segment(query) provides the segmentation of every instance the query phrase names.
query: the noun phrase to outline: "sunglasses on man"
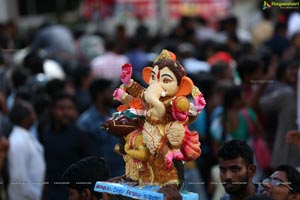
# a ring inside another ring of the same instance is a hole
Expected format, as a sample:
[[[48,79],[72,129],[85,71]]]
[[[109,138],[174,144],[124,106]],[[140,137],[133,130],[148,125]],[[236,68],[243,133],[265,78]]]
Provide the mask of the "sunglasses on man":
[[[279,181],[281,180],[268,178],[264,180],[263,180],[262,184],[264,185],[269,184],[274,187],[277,187],[281,185],[286,187],[290,190],[292,191],[293,190],[289,185],[292,183],[285,182]]]

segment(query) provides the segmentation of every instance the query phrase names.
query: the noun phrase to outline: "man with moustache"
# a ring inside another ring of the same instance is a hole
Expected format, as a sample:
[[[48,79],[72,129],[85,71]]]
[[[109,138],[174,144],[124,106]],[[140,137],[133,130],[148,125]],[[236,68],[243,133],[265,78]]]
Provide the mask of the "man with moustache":
[[[272,198],[274,200],[300,200],[300,172],[296,170],[296,168],[289,165],[280,165],[270,177],[264,180],[263,180],[262,184],[264,189],[263,190],[262,194],[265,196]]]
[[[252,195],[256,194],[257,189],[255,185],[253,184],[252,180],[254,176],[256,171],[256,167],[253,161],[253,153],[251,149],[245,141],[241,140],[236,140],[236,139],[224,143],[222,147],[219,150],[219,158],[220,178],[226,192],[221,198],[220,200],[241,200],[246,198]]]

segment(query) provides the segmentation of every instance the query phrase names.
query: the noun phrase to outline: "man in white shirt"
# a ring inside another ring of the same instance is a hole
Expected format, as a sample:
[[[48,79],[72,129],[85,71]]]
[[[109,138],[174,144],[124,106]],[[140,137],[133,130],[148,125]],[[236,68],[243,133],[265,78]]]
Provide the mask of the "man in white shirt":
[[[9,137],[8,168],[10,181],[8,187],[8,196],[10,200],[38,200],[42,198],[45,175],[45,169],[46,167],[44,157],[43,148],[38,141],[29,130],[36,120],[36,116],[34,110],[30,104],[26,102],[22,101],[17,101],[14,105],[9,115],[11,121],[14,125],[11,135]]]

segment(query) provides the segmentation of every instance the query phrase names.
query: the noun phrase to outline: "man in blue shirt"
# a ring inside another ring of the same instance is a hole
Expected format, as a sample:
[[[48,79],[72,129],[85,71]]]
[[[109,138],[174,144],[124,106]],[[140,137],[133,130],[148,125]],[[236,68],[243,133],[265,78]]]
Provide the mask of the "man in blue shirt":
[[[118,155],[114,152],[114,146],[118,143],[118,139],[114,136],[110,135],[99,126],[110,118],[113,112],[116,112],[112,105],[113,102],[111,85],[111,81],[103,79],[95,79],[92,83],[90,87],[90,95],[93,103],[88,110],[85,111],[80,117],[78,121],[78,126],[83,130],[89,133],[89,137],[93,140],[93,155],[98,156],[102,156],[105,160],[110,168],[112,177],[122,175],[124,174],[125,165],[122,157]]]

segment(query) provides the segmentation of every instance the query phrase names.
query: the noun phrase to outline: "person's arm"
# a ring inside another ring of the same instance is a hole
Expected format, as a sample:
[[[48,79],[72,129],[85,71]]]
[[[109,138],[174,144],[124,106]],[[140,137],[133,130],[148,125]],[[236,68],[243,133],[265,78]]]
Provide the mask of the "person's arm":
[[[33,182],[28,178],[29,174],[28,173],[29,169],[27,169],[26,162],[28,161],[28,157],[30,153],[28,150],[28,148],[24,142],[25,141],[18,140],[14,140],[16,141],[10,141],[10,146],[8,154],[9,178],[10,177],[11,182],[15,183],[14,187],[16,191],[15,192],[19,194],[20,194],[20,199],[25,199],[36,200],[40,199],[41,195],[41,191],[40,191],[35,187]]]
[[[176,185],[173,185],[169,184],[171,185],[166,185],[162,187],[157,191],[164,194],[164,196],[165,200],[182,200],[182,196],[180,194],[179,190],[178,190]]]
[[[261,137],[265,137],[265,132],[259,120],[258,119],[256,114],[254,110],[250,108],[248,110],[251,121],[251,123],[252,121],[255,127],[255,129],[254,134],[253,132],[255,138]]]
[[[7,112],[7,108],[6,99],[3,93],[1,91],[0,93],[0,112],[2,112],[4,114],[8,113]]]
[[[288,132],[286,136],[286,142],[290,144],[300,145],[300,131],[294,130],[292,130]]]
[[[254,109],[256,109],[259,105],[259,100],[262,95],[264,92],[266,87],[269,83],[274,81],[276,73],[276,71],[277,65],[276,67],[277,59],[275,58],[273,58],[269,66],[267,74],[263,77],[264,82],[262,82],[259,86],[256,91],[254,91],[248,102],[248,106]]]
[[[2,173],[4,162],[5,164],[5,160],[7,156],[9,146],[8,139],[7,141],[6,137],[2,136],[0,136],[0,173]]]

